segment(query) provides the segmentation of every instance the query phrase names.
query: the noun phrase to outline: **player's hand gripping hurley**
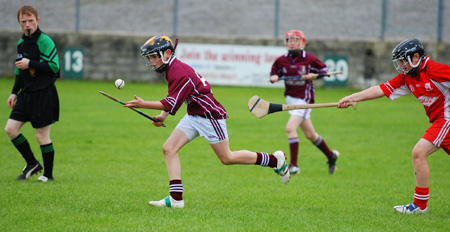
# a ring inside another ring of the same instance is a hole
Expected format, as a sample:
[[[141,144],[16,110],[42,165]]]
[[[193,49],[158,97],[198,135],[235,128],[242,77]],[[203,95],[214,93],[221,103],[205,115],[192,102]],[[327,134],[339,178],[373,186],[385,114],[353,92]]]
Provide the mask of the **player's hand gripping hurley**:
[[[154,122],[160,122],[160,121],[144,113],[143,112],[132,107],[127,107],[130,109],[138,113]],[[102,91],[99,91],[99,93],[114,101],[115,101],[123,105],[125,105],[126,104],[122,101],[114,97],[113,97],[106,93]],[[162,125],[163,127],[167,127],[166,126],[163,122]]]
[[[255,95],[249,100],[248,105],[250,112],[257,117],[261,118],[268,114],[281,111],[286,111],[296,109],[318,108],[338,106],[338,103],[329,103],[307,104],[292,105],[284,104],[277,104],[266,101]],[[357,102],[349,102],[348,104],[353,106],[354,110],[356,110]]]

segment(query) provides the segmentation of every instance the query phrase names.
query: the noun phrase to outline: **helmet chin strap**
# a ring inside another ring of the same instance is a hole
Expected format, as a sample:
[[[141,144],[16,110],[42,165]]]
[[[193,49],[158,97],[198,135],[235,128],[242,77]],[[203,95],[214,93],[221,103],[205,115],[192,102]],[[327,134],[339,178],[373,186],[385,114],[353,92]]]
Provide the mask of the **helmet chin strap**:
[[[166,66],[169,62],[172,57],[173,57],[173,53],[171,53],[170,57],[166,60],[164,60],[164,54],[161,50],[159,54],[161,56],[160,58],[163,64],[162,64],[157,68],[155,70],[156,72],[161,73],[165,71],[166,70]]]
[[[415,68],[419,66],[422,60],[422,59],[421,57],[416,65],[415,64],[414,66],[411,60],[411,57],[409,56],[407,56],[407,59],[409,63],[412,68]]]
[[[163,64],[156,69],[154,70],[160,73],[164,72],[165,70],[165,66],[169,63],[170,59],[174,56],[174,52],[173,52],[171,52],[171,56],[166,60],[164,60],[164,52],[160,51],[159,53],[161,61],[162,59]],[[176,48],[178,43],[178,39],[176,39],[175,44],[173,50],[174,51],[175,51]]]
[[[416,65],[413,65],[410,58],[411,57],[407,57],[407,59],[411,67],[411,68],[407,73],[407,75],[414,77],[417,77],[418,75],[419,70],[419,66],[421,63],[422,59],[421,57]]]
[[[418,75],[420,63],[421,64],[423,60],[422,56],[421,58],[420,56],[419,60],[416,65],[413,65],[410,57],[408,55],[407,59],[409,63],[412,68],[408,71],[407,75],[409,75],[413,77],[419,76]]]
[[[164,54],[161,50],[160,53],[161,59],[164,64],[168,64],[171,58],[173,57],[174,53],[175,52],[171,52],[171,56],[166,60],[164,60]],[[176,48],[178,43],[178,39],[176,39],[175,45],[173,50],[175,51]]]
[[[166,68],[165,69],[167,62],[168,64],[168,60],[166,63],[163,58],[164,57],[159,58],[161,59],[163,63],[159,66],[158,67],[153,69],[155,71],[159,73],[160,73],[164,72]]]
[[[161,59],[164,64],[167,64],[169,62],[170,58],[166,60],[164,60],[164,54],[161,50],[160,53]]]

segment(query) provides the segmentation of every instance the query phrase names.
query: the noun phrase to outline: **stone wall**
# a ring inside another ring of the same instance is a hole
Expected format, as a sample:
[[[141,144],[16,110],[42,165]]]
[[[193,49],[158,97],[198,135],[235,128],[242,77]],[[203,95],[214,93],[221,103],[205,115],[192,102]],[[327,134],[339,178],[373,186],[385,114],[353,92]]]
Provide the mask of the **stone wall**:
[[[57,45],[61,62],[63,62],[62,51],[65,47],[72,46],[83,47],[84,53],[84,79],[91,80],[113,80],[120,77],[126,77],[127,81],[163,82],[163,77],[145,67],[139,53],[139,47],[150,37],[146,35],[130,34],[83,33],[50,31],[46,33],[52,37]],[[362,83],[363,72],[365,67],[363,62],[366,50],[370,48],[374,51],[376,72],[375,76],[377,80],[373,83],[380,83],[391,78],[396,74],[391,61],[391,51],[400,41],[368,41],[316,40],[312,39],[308,41],[307,51],[315,55],[321,60],[326,55],[344,55],[348,57],[349,69],[349,76],[348,85],[352,88],[364,87]],[[282,39],[275,41],[271,38],[239,37],[210,37],[178,36],[180,43],[230,44],[273,46],[284,46]],[[1,51],[0,62],[0,76],[13,77],[14,63],[16,55],[16,44],[22,33],[17,31],[0,30],[0,47]],[[425,45],[429,56],[439,62],[450,63],[450,53],[446,52],[450,49],[450,44],[432,42]]]

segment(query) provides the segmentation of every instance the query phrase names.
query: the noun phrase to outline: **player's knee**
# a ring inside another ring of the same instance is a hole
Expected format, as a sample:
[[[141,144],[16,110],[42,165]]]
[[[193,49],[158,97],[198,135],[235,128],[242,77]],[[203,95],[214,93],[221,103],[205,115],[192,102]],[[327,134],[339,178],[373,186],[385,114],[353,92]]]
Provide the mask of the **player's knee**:
[[[230,165],[234,163],[233,160],[233,156],[231,152],[226,152],[224,153],[216,153],[217,156],[223,165]]]
[[[11,131],[10,127],[9,129],[7,125],[5,128],[5,133],[9,136],[11,132]]]
[[[305,137],[309,140],[314,143],[315,142],[317,141],[318,137],[316,134],[312,133],[305,133]]]
[[[169,156],[173,155],[177,153],[177,150],[172,147],[174,146],[170,146],[166,144],[164,144],[162,148],[162,149],[164,156]]]
[[[291,134],[296,133],[297,129],[298,128],[287,126],[286,129],[287,134]]]
[[[162,148],[163,153],[165,156],[169,155],[171,150],[170,147],[164,144]]]
[[[233,164],[232,159],[229,157],[221,157],[220,160],[223,165],[229,165]]]
[[[414,148],[412,152],[412,159],[414,163],[417,162],[419,162],[425,159],[426,159],[427,155],[425,152],[420,149],[416,148]]]
[[[51,141],[48,135],[46,134],[41,133],[37,132],[36,134],[36,138],[39,144],[42,145],[51,143]]]
[[[19,131],[14,128],[7,125],[5,128],[5,132],[8,136],[9,137],[12,139],[16,137],[19,133]]]
[[[420,158],[421,154],[420,156],[420,151],[417,149],[413,149],[412,154],[412,158],[413,160],[416,159]]]

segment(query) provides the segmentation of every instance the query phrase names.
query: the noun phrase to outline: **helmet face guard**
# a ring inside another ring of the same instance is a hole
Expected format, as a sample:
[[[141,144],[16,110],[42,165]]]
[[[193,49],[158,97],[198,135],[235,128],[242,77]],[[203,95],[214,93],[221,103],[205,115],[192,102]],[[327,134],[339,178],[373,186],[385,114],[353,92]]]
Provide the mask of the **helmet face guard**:
[[[413,65],[413,64],[410,57],[408,56],[406,59],[402,57],[402,58],[397,59],[393,60],[394,68],[395,66],[396,71],[403,74],[407,74],[414,68],[418,67],[421,62],[421,60],[415,65]]]
[[[161,61],[163,57],[163,53],[162,55],[157,53],[150,53],[152,54],[142,55],[142,57],[144,61],[144,65],[147,67],[151,67],[152,69],[153,70],[158,72],[162,69],[164,69],[166,63],[162,62],[159,66],[157,64],[160,59]]]
[[[286,45],[294,43],[299,43],[299,47],[295,49],[298,49],[302,50],[305,48],[306,44],[306,38],[303,32],[298,30],[290,30],[285,33],[285,43]]]
[[[420,65],[425,57],[425,50],[423,46],[418,39],[411,38],[406,40],[405,40],[399,44],[393,49],[392,54],[392,60],[395,68],[399,73],[406,74],[412,76],[416,76],[418,72]],[[416,53],[420,56],[419,60],[414,66],[412,59]]]
[[[170,59],[174,54],[174,48],[172,42],[169,37],[163,35],[159,35],[151,38],[141,47],[141,56],[143,57],[145,66],[150,67],[155,71],[160,72],[164,72],[165,70],[166,64],[168,64]],[[166,61],[164,58],[164,54],[166,50],[171,50],[171,55]],[[157,67],[157,62],[162,59],[162,64]]]

